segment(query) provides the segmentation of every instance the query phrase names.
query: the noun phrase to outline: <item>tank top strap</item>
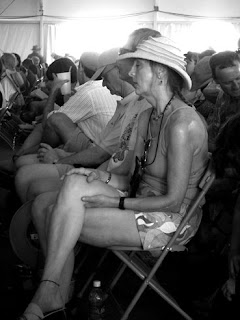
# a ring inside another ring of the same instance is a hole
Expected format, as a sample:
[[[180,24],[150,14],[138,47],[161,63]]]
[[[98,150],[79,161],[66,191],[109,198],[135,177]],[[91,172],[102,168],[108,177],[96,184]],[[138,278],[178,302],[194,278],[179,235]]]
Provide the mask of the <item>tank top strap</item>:
[[[178,111],[184,109],[188,109],[193,107],[187,106],[183,106],[185,107],[181,107],[172,111],[167,117],[167,118],[163,126],[162,131],[164,131],[166,126],[169,121],[170,117]],[[194,109],[195,111],[195,108]]]

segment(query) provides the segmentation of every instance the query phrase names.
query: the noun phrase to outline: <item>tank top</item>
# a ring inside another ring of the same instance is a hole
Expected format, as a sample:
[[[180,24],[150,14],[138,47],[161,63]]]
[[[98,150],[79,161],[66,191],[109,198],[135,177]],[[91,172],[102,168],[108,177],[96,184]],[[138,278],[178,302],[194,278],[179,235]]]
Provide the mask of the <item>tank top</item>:
[[[147,167],[146,167],[140,183],[139,188],[137,195],[147,196],[146,191],[149,195],[151,191],[156,195],[163,195],[167,193],[167,182],[165,178],[160,178],[149,174]],[[183,203],[189,204],[198,192],[198,186],[200,181],[207,166],[208,162],[208,156],[206,152],[206,157],[205,161],[203,161],[201,166],[195,170],[192,169],[190,174],[188,186],[186,192]],[[165,135],[167,127],[171,117],[177,112],[182,109],[188,109],[189,111],[190,106],[185,106],[174,110],[170,113],[166,119],[164,124],[161,129],[158,148],[163,156],[166,157],[167,152]],[[208,139],[207,130],[205,132],[205,137],[201,148],[198,153],[193,156],[193,161],[201,152],[201,151]],[[147,131],[147,140],[151,139],[153,140],[159,138],[157,137],[152,138],[150,128],[150,121]],[[194,110],[193,108],[193,112],[197,112]],[[158,188],[155,187],[158,185]]]

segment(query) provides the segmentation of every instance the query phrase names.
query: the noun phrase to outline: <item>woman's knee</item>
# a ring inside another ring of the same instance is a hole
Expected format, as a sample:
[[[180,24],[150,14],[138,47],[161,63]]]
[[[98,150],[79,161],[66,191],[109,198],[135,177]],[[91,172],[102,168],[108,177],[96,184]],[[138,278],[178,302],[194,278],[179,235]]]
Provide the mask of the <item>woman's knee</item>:
[[[84,189],[85,191],[90,187],[86,180],[86,176],[81,175],[77,174],[73,174],[69,176],[67,176],[65,177],[63,185],[61,189],[61,193],[72,195],[77,194],[77,195],[81,194],[81,193]]]

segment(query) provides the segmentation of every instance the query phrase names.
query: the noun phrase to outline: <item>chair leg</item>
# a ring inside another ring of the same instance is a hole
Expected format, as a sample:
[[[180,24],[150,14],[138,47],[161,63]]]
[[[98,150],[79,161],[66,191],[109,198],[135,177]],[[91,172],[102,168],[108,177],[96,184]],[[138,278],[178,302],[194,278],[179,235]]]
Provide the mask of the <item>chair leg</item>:
[[[127,267],[127,265],[122,263],[120,267],[120,269],[114,278],[109,286],[109,289],[112,290],[113,290],[113,289],[124,272]],[[134,256],[135,252],[132,251],[129,255],[129,258],[131,258]]]
[[[99,261],[95,269],[91,274],[85,283],[81,290],[77,295],[78,298],[82,298],[84,293],[91,283],[97,272],[105,260],[109,252],[109,250],[105,250],[104,254],[103,255]]]

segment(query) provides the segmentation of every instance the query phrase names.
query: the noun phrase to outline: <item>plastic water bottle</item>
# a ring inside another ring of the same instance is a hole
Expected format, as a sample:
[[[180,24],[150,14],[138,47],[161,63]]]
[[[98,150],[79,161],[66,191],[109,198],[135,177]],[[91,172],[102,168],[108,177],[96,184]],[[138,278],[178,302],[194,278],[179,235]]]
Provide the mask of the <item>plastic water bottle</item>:
[[[93,281],[93,286],[89,294],[88,303],[88,320],[100,320],[105,319],[105,304],[106,296],[101,287],[101,281],[95,280],[97,281]]]

